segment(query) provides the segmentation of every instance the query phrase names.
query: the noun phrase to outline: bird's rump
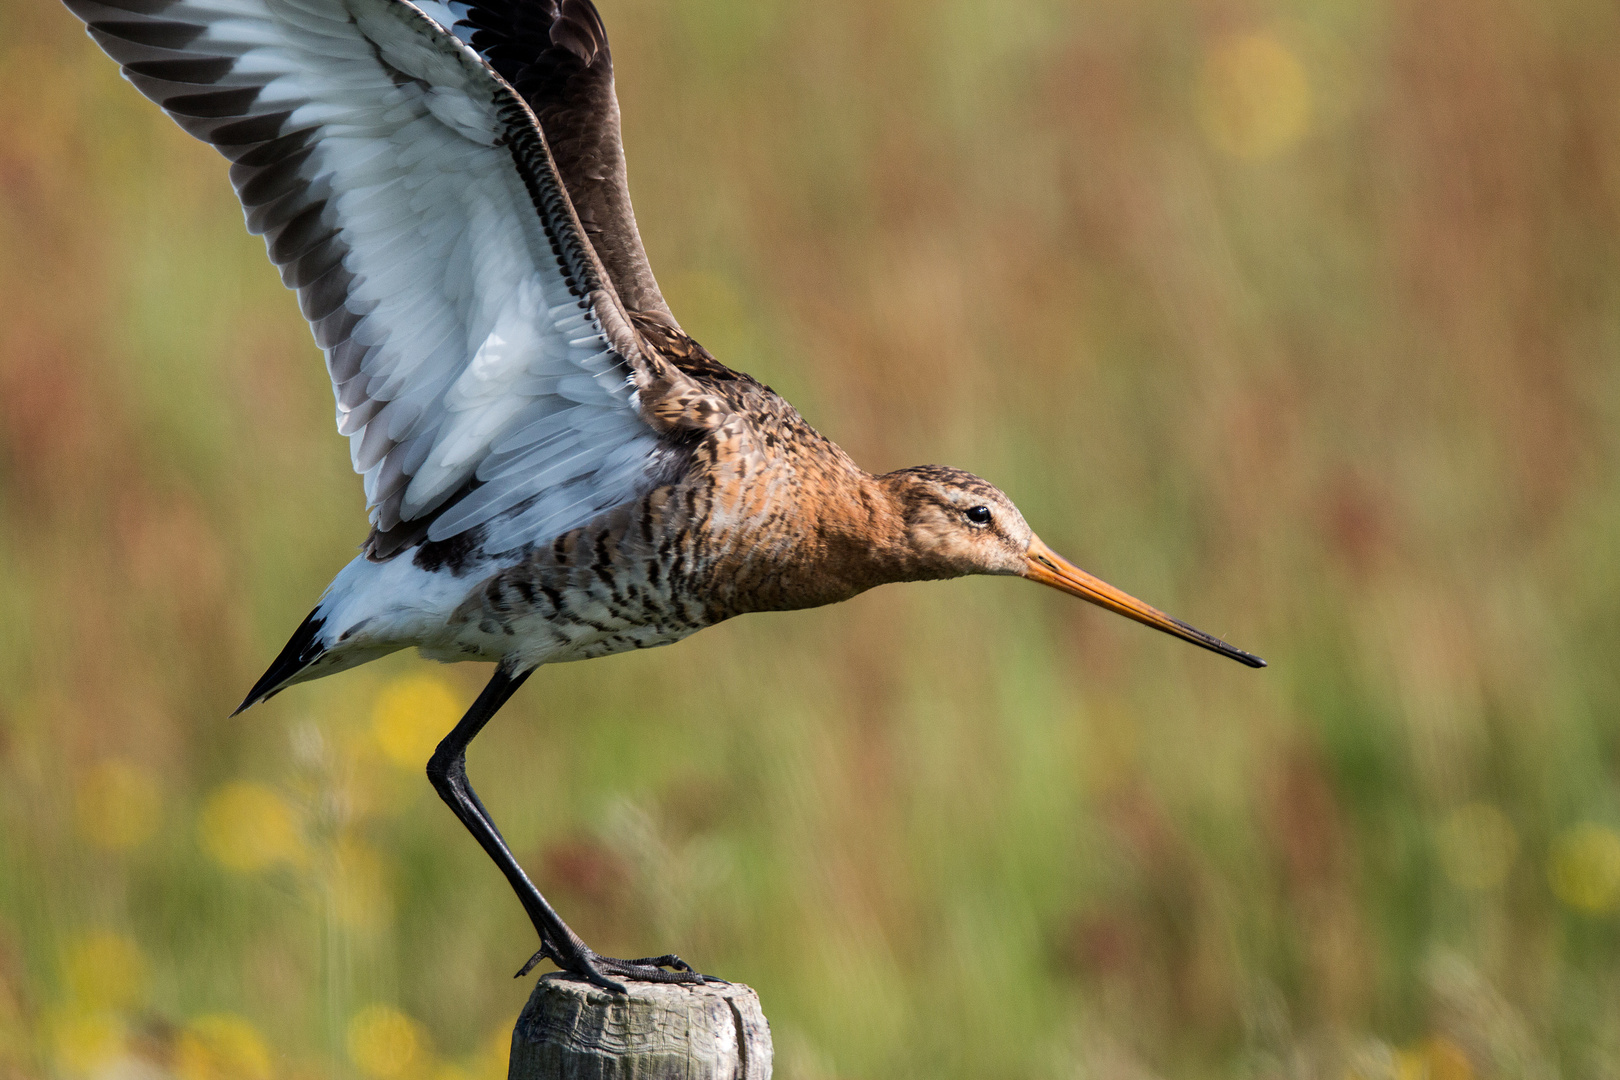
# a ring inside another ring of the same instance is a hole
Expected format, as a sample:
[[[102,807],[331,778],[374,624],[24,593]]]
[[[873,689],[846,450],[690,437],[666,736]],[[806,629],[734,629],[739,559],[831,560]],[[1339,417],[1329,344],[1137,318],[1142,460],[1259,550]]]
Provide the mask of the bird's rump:
[[[529,106],[467,44],[402,0],[67,0],[131,81],[189,131],[225,154],[251,231],[260,233],[325,353],[337,400],[338,424],[364,482],[374,530],[369,553],[383,558],[416,539],[444,540],[484,525],[483,550],[489,555],[567,530],[644,491],[658,462],[658,436],[643,419],[636,383],[650,381],[638,337],[577,218]]]

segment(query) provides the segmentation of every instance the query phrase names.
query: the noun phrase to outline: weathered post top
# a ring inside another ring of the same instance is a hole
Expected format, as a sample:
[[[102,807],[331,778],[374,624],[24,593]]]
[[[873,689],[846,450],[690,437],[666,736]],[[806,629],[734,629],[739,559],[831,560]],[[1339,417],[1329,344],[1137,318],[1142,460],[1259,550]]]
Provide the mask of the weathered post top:
[[[669,984],[627,983],[627,995],[612,994],[563,972],[546,974],[537,983],[513,1033],[508,1080],[769,1080],[772,1073],[772,1045],[768,1026],[754,990],[742,984]]]

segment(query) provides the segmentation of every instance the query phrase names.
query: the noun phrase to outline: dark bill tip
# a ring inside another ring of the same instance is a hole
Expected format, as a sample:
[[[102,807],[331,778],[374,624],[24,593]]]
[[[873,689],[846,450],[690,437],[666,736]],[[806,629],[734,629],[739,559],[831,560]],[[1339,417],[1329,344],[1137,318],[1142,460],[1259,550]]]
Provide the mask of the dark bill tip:
[[[1183,639],[1241,663],[1252,668],[1264,668],[1269,665],[1263,658],[1232,646],[1177,619],[1171,619],[1184,632]]]

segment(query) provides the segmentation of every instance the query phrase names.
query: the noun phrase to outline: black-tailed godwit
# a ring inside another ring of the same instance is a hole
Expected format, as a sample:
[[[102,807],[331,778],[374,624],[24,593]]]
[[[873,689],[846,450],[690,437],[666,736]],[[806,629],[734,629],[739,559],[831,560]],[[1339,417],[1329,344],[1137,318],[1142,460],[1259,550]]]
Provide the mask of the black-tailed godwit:
[[[597,955],[563,922],[520,867],[465,776],[465,747],[499,708],[540,665],[668,644],[737,614],[831,604],[883,583],[986,574],[1021,576],[1062,590],[1255,668],[1264,662],[1164,614],[1076,568],[1042,544],[1004,493],[973,474],[933,465],[869,475],[766,386],[721,364],[680,329],[654,282],[630,207],[607,36],[588,0],[65,0],[140,92],[225,155],[251,231],[261,235],[324,351],[355,470],[362,474],[373,528],[360,556],[343,569],[241,706],[412,645],[432,659],[494,661],[496,674],[426,767],[436,790],[504,872],[540,935],[540,957],[615,990],[619,980],[688,981],[702,978],[672,955],[625,961]]]

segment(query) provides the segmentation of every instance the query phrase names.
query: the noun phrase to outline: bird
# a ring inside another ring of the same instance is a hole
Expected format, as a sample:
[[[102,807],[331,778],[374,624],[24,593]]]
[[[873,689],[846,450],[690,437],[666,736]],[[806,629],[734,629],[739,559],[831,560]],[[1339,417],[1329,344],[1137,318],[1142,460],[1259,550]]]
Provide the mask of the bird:
[[[618,994],[628,981],[690,983],[708,979],[674,954],[621,960],[590,950],[527,876],[467,778],[466,746],[539,667],[669,644],[740,614],[831,605],[883,584],[981,574],[1015,576],[1053,587],[1254,668],[1264,662],[1101,581],[1048,548],[1001,489],[966,471],[932,464],[871,475],[766,385],[723,364],[682,329],[658,289],[632,214],[608,36],[591,0],[63,0],[137,90],[224,156],[250,232],[261,236],[324,354],[336,401],[336,421],[366,494],[370,533],[236,711],[290,688],[414,646],[428,660],[493,662],[494,675],[426,763],[432,786],[507,878],[540,939],[521,976],[543,960]]]

